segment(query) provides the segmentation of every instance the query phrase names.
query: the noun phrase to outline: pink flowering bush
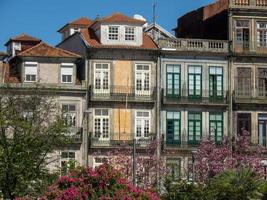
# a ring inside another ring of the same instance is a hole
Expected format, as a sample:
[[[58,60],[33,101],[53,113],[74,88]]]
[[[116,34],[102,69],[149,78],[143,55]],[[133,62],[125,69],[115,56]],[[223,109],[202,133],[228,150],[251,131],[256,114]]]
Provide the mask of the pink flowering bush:
[[[123,175],[106,163],[96,168],[95,170],[91,168],[84,168],[77,170],[72,171],[71,173],[66,176],[62,176],[57,182],[52,185],[41,199],[44,200],[81,200],[94,199],[107,200],[111,199],[124,200],[132,200],[136,199],[141,200],[159,200],[159,195],[153,191],[145,190],[139,188],[134,186],[129,182],[121,176]]]
[[[208,140],[203,141],[194,156],[195,160],[194,165],[190,170],[194,170],[195,178],[196,181],[204,182],[218,174],[226,170],[234,169],[249,168],[256,172],[259,175],[264,176],[264,169],[261,160],[263,159],[263,155],[266,149],[259,145],[252,145],[250,142],[250,137],[248,131],[243,131],[242,135],[238,135],[236,142],[233,143],[233,149],[231,146],[229,139],[225,139],[221,144],[216,144],[214,141]]]

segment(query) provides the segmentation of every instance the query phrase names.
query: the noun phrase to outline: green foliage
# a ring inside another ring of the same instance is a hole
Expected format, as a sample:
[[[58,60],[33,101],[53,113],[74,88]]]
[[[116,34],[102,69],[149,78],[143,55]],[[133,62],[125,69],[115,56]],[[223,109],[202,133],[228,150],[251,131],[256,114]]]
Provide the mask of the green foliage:
[[[172,183],[168,180],[165,184],[166,192],[162,197],[162,199],[169,200],[240,200],[263,199],[267,199],[263,196],[264,194],[266,198],[267,190],[267,184],[262,184],[262,180],[259,178],[255,172],[249,169],[244,169],[224,171],[208,181],[208,183],[204,184],[196,183],[191,183],[186,181],[182,181],[178,183]]]
[[[49,161],[48,156],[53,150],[63,145],[67,142],[66,137],[64,134],[68,132],[68,127],[64,124],[65,120],[54,99],[43,94],[41,95],[41,89],[37,88],[27,90],[27,96],[25,91],[22,93],[11,88],[0,88],[0,191],[2,191],[4,199],[13,199],[17,196],[24,196],[35,191],[36,190],[40,192],[47,182],[50,183],[50,175],[46,169],[46,166]]]

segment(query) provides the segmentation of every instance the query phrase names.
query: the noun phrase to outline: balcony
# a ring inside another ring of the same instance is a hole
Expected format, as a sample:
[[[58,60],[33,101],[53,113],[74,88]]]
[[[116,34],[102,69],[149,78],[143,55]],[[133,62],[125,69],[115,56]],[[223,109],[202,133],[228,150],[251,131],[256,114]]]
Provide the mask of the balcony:
[[[262,9],[266,9],[267,7],[267,0],[230,0],[230,8],[245,8]]]
[[[228,91],[223,91],[223,96],[210,96],[210,91],[208,90],[202,90],[202,94],[198,96],[188,96],[188,91],[186,90],[182,90],[181,95],[174,96],[172,95],[168,95],[166,92],[166,90],[163,90],[163,104],[180,104],[199,105],[210,105],[223,106],[227,106],[228,102]]]
[[[96,137],[97,134],[95,133],[90,133],[91,137],[90,135],[91,148],[118,148],[124,146],[122,145],[127,145],[132,146],[135,133],[112,133],[109,138],[106,138]],[[151,141],[151,140],[155,134],[153,133],[148,134],[150,135],[149,137],[141,138],[136,138],[137,149],[138,148],[146,148],[147,146]]]
[[[198,52],[202,52],[221,53],[228,53],[228,41],[218,40],[214,40],[194,39],[187,39],[177,38],[175,39],[159,39],[159,46],[162,50],[177,51],[183,51],[187,52],[190,51],[194,52],[194,51]]]
[[[67,139],[70,140],[70,143],[82,143],[82,136],[83,130],[82,132],[82,127],[71,127],[69,131],[70,132],[66,134]]]
[[[235,37],[233,40],[233,47],[232,51],[235,53],[238,53],[242,55],[242,54],[249,55],[249,54],[253,55],[257,54],[258,55],[265,55],[266,57],[267,51],[267,46],[266,42],[253,41],[254,40],[246,41],[238,41]]]
[[[236,90],[233,92],[233,96],[235,103],[254,103],[259,104],[263,103],[266,104],[267,102],[267,91],[261,90],[257,90],[258,89],[254,90],[245,90],[247,91],[241,90]]]
[[[135,87],[125,86],[108,86],[108,89],[95,89],[95,85],[93,85],[89,87],[90,99],[92,101],[120,101],[127,102],[125,101],[134,102],[154,102],[156,99],[156,88],[154,87],[147,88],[145,89],[143,88],[140,90]]]

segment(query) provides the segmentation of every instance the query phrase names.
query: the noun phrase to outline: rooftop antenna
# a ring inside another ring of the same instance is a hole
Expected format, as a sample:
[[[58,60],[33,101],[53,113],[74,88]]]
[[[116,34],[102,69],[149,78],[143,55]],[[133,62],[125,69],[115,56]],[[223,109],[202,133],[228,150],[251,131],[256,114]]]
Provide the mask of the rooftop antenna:
[[[155,27],[156,21],[156,12],[157,0],[154,0],[153,7],[153,24]]]

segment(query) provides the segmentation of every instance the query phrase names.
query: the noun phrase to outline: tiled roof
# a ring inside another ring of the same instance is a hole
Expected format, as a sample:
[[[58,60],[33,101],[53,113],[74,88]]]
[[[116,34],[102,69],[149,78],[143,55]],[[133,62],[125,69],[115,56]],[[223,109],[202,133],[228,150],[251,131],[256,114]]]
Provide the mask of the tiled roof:
[[[142,24],[142,25],[146,23],[147,22],[142,20],[129,17],[117,12],[118,13],[115,13],[107,17],[98,19],[96,21],[100,22],[111,23],[127,23],[138,24]]]
[[[57,31],[59,32],[67,26],[70,25],[82,26],[86,27],[90,25],[90,23],[91,25],[93,21],[86,17],[82,17],[66,24],[61,28]]]
[[[42,41],[40,39],[36,38],[33,37],[24,33],[22,34],[21,34],[17,36],[10,38],[10,40],[4,45],[6,45],[11,41],[27,41],[38,42]]]
[[[95,48],[108,48],[131,49],[156,49],[158,48],[154,41],[149,36],[144,33],[143,36],[143,45],[141,46],[122,45],[105,45],[101,44],[93,29],[91,28],[87,28],[89,29],[85,29],[81,30],[81,33],[84,39],[90,47]]]
[[[41,43],[18,54],[17,56],[28,57],[26,56],[37,57],[54,57],[71,58],[77,58],[81,57],[80,55],[73,53],[69,51],[64,50],[59,48],[53,47],[43,42],[41,42]]]

